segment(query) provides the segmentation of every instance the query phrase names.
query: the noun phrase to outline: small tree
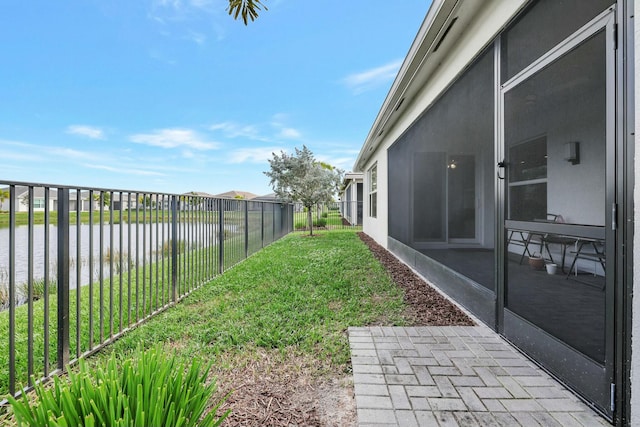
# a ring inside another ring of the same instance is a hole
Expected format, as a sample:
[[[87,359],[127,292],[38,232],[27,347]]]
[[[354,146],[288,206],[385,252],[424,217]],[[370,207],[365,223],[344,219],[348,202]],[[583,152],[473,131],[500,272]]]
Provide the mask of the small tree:
[[[288,202],[299,202],[306,208],[310,235],[313,234],[313,226],[312,211],[314,206],[320,203],[330,202],[337,190],[342,180],[343,171],[332,166],[316,161],[312,152],[304,145],[301,150],[295,147],[295,155],[289,155],[283,152],[279,155],[273,153],[273,159],[269,160],[271,170],[264,173],[271,179],[270,183],[277,196]]]
[[[100,204],[104,205],[105,207],[109,207],[111,203],[111,193],[109,192],[100,192],[93,195],[95,201]]]
[[[10,193],[9,190],[6,190],[0,189],[0,209],[6,200],[10,197]]]

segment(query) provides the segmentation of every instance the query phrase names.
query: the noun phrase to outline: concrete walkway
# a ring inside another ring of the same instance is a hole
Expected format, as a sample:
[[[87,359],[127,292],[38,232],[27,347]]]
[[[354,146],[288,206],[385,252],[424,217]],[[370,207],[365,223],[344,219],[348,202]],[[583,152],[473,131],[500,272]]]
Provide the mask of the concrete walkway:
[[[582,426],[611,426],[606,421],[581,402],[570,392],[514,349],[497,334],[485,326],[457,327],[371,327],[349,328],[349,335],[359,427],[374,426],[555,426],[561,427]]]

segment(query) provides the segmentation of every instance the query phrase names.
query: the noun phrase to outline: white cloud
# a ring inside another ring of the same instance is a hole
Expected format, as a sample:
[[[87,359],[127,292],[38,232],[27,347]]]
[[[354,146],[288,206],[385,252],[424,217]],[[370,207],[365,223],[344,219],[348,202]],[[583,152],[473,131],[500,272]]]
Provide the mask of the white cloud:
[[[265,142],[272,142],[276,139],[299,139],[303,136],[300,131],[285,124],[287,116],[283,114],[275,114],[272,118],[268,125],[264,124],[262,128],[258,125],[244,125],[229,121],[216,123],[209,126],[209,130],[222,132],[226,138],[245,138]],[[270,133],[272,136],[265,136]],[[271,126],[270,130],[267,125]],[[267,126],[267,130],[263,129]]]
[[[279,153],[285,149],[275,147],[269,148],[245,148],[236,150],[231,153],[230,159],[230,163],[242,163],[246,162],[259,163],[265,163],[272,158],[272,153]]]
[[[93,139],[105,139],[104,131],[100,128],[91,126],[83,125],[72,125],[67,128],[66,133],[73,134],[83,136]]]
[[[349,75],[342,79],[342,82],[355,93],[358,94],[375,88],[391,81],[394,79],[402,63],[402,60],[397,60],[390,63],[368,70],[362,72]]]
[[[219,148],[220,144],[216,142],[208,141],[204,139],[194,131],[189,129],[172,128],[157,130],[152,133],[142,134],[137,134],[130,136],[129,140],[136,143],[165,148],[176,148],[180,147],[184,148],[204,151],[205,150],[211,150]]]
[[[298,139],[301,137],[301,133],[297,130],[293,128],[289,128],[285,127],[286,128],[282,128],[278,136],[282,138],[293,139]]]
[[[215,131],[222,131],[226,137],[231,138],[241,137],[248,138],[253,140],[268,141],[268,138],[260,134],[258,127],[254,125],[240,125],[236,123],[232,122],[220,122],[222,123],[217,123],[210,126],[209,129]]]
[[[120,174],[129,174],[143,176],[163,176],[165,175],[159,172],[130,168],[117,168],[109,166],[104,165],[88,164],[84,164],[83,166],[88,168],[108,171],[113,172]]]
[[[194,31],[191,30],[186,37],[186,39],[192,41],[197,44],[201,46],[205,44],[207,37],[202,33]]]
[[[99,156],[86,152],[69,148],[63,147],[51,147],[43,146],[39,148],[43,149],[52,155],[56,155],[68,159],[72,159],[76,160],[79,159],[90,160],[94,160],[99,158]]]

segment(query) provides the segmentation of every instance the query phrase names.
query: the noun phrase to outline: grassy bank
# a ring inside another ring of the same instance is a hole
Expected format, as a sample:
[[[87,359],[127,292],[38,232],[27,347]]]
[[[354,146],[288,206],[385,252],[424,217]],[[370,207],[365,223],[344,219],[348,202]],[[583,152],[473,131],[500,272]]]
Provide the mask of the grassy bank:
[[[103,221],[107,223],[111,221],[111,215],[113,215],[113,223],[128,222],[136,222],[136,217],[141,224],[144,220],[147,224],[155,220],[156,216],[155,209],[153,212],[147,211],[145,215],[141,210],[138,214],[136,211],[104,211],[103,216]],[[15,216],[16,226],[28,225],[28,212],[16,212]],[[9,213],[3,210],[0,214],[0,228],[5,227],[9,227]],[[45,223],[44,212],[34,212],[34,224],[39,225]],[[90,212],[81,212],[80,221],[83,224],[88,224],[90,219]],[[50,211],[50,224],[57,225],[57,211]],[[100,212],[96,210],[93,214],[93,221],[96,225],[100,223]],[[77,224],[77,217],[75,212],[72,212],[69,217],[70,224]],[[164,221],[167,222],[170,220],[170,212],[164,211]],[[159,213],[159,221],[162,221],[162,210]]]
[[[132,224],[136,222],[149,224],[159,222],[171,222],[171,211],[163,210],[148,209],[146,212],[133,210],[132,211],[106,210],[103,213],[103,223],[110,223],[112,214],[114,224],[125,223],[131,222]],[[218,212],[192,211],[179,211],[178,222],[191,222],[218,223]],[[236,225],[240,226],[244,225],[244,219],[242,211],[226,211],[224,214],[224,221],[226,225]],[[15,216],[16,226],[28,225],[28,212],[16,212]],[[261,224],[261,212],[249,211],[249,225]],[[0,228],[9,227],[9,215],[8,211],[0,211]],[[44,212],[34,212],[34,225],[40,225],[45,223]],[[80,223],[85,224],[89,224],[91,216],[89,212],[80,212]],[[50,211],[50,224],[56,225],[58,221],[57,215],[57,211]],[[71,212],[69,216],[70,225],[74,225],[78,222],[76,212]],[[100,211],[93,211],[93,224],[100,224]]]
[[[169,303],[171,299],[171,259],[166,256],[158,256],[157,262],[147,261],[144,268],[141,261],[137,269],[132,265],[130,269],[109,278],[107,274],[109,263],[104,263],[105,275],[102,286],[96,278],[91,286],[86,284],[79,289],[71,289],[69,295],[70,352],[72,358],[89,350],[120,331]],[[45,364],[45,336],[48,337],[49,358],[48,365],[50,371],[55,368],[57,356],[57,294],[53,293],[48,296],[47,305],[44,298],[33,301],[33,359],[36,378],[42,376]],[[195,249],[184,251],[184,246],[180,246],[181,252],[178,258],[179,272],[177,294],[183,294],[194,288],[208,277],[213,277],[217,272],[218,247]],[[28,303],[16,307],[15,361],[17,385],[26,383],[28,376]],[[0,371],[0,395],[7,393],[9,389],[8,354],[8,339],[0,340],[0,365],[6,367]],[[2,310],[0,314],[0,336],[7,338],[9,334],[9,310]],[[225,262],[231,262],[233,253],[225,248]],[[45,322],[48,326],[48,334],[45,334]],[[48,306],[48,316],[44,312]]]

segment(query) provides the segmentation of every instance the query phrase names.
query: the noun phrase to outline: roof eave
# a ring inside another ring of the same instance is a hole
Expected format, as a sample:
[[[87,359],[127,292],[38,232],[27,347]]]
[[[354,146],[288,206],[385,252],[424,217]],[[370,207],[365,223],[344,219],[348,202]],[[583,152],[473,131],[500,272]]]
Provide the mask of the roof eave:
[[[373,124],[358,155],[353,168],[354,172],[362,172],[370,154],[376,150],[381,142],[387,123],[394,112],[398,111],[405,100],[403,95],[412,82],[414,78],[444,32],[451,16],[454,12],[460,0],[434,0],[409,50]]]

